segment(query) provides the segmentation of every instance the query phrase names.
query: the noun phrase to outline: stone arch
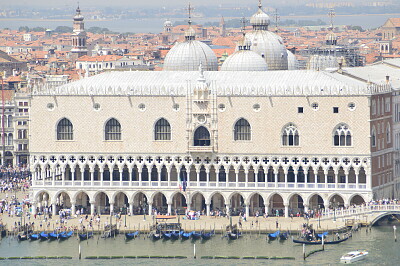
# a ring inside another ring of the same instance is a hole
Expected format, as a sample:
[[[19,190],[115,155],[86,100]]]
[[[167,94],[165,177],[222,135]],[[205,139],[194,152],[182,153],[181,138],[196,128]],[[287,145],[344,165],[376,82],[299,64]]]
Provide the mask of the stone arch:
[[[166,195],[162,192],[161,191],[157,191],[153,193],[154,194],[150,197],[150,201],[152,204],[153,210],[154,208],[157,212],[158,213],[166,214],[168,211],[168,204]]]
[[[230,215],[235,216],[245,212],[244,207],[246,200],[246,199],[242,193],[238,192],[234,192],[230,194],[228,198],[229,199],[228,203],[230,204],[231,212],[230,210]]]
[[[76,192],[72,199],[72,202],[75,202],[76,209],[82,211],[83,208],[84,213],[89,213],[90,211],[90,203],[92,198],[90,198],[88,193],[85,191],[81,190],[77,192]]]
[[[105,191],[98,191],[93,195],[94,203],[97,209],[97,213],[102,214],[110,214],[110,198]]]
[[[114,210],[112,210],[113,212],[118,213],[126,214],[128,213],[129,205],[129,196],[123,191],[116,191],[112,197],[111,198],[111,202],[114,202]]]
[[[206,207],[206,202],[205,197],[202,192],[198,191],[197,191],[193,193],[190,198],[190,202],[191,210],[198,211],[205,211]]]
[[[288,199],[289,207],[289,214],[293,214],[295,217],[297,213],[298,213],[302,214],[304,211],[304,197],[299,193],[294,193],[290,195],[289,195]]]
[[[271,214],[275,216],[283,216],[284,214],[284,203],[285,205],[284,197],[279,193],[275,192],[270,195],[269,194],[268,201],[267,201],[269,205],[271,210]]]
[[[265,199],[261,193],[255,192],[254,192],[248,196],[248,200],[249,208],[250,215],[255,215],[257,211],[260,214],[264,213]]]
[[[185,214],[188,207],[187,202],[187,198],[183,193],[179,191],[174,191],[176,192],[172,193],[170,197],[172,205],[173,210],[175,210],[174,213],[183,214]]]
[[[371,225],[371,226],[378,222],[381,219],[386,216],[400,215],[400,211],[390,211],[383,213],[378,215],[378,216],[373,219],[374,220],[370,223]]]
[[[352,205],[361,205],[366,202],[365,198],[360,194],[356,193],[358,194],[354,194],[349,197],[348,202],[349,206]]]
[[[58,210],[59,209],[71,208],[72,206],[71,201],[72,203],[72,198],[70,194],[65,190],[59,190],[61,191],[57,191],[52,200],[52,203],[55,203]]]
[[[313,194],[309,195],[306,201],[308,203],[310,211],[312,209],[316,210],[317,209],[321,209],[325,207],[325,200],[323,196],[318,193],[311,193]]]
[[[148,197],[144,191],[136,191],[132,196],[131,201],[133,205],[133,214],[144,214],[148,208]]]
[[[344,196],[339,194],[340,193],[332,193],[328,198],[329,207],[332,208],[344,207],[345,203],[345,198]]]
[[[220,192],[216,191],[211,194],[209,198],[210,202],[210,208],[215,211],[224,211],[225,205],[227,201],[226,202],[226,197]]]

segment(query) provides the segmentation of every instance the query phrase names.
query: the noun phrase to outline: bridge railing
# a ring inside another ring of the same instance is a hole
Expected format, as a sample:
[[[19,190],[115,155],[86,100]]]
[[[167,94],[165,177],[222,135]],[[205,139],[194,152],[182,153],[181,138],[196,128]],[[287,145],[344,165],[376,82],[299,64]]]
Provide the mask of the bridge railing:
[[[375,212],[397,211],[400,211],[400,205],[398,204],[385,204],[381,205],[370,205],[364,206],[362,205],[354,207],[345,208],[331,209],[327,209],[323,211],[321,215],[321,219],[327,219],[338,218],[351,217],[368,214]]]

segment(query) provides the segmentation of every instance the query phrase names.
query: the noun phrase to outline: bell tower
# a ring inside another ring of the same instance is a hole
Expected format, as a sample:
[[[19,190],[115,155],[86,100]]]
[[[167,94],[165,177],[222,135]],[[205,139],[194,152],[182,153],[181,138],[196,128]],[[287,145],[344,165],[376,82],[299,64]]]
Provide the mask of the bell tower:
[[[88,54],[88,51],[86,46],[86,42],[87,36],[84,27],[84,18],[81,14],[81,11],[79,5],[78,6],[76,10],[76,13],[73,19],[73,32],[71,36],[72,42],[72,46],[71,53],[73,57],[75,60],[80,57]]]

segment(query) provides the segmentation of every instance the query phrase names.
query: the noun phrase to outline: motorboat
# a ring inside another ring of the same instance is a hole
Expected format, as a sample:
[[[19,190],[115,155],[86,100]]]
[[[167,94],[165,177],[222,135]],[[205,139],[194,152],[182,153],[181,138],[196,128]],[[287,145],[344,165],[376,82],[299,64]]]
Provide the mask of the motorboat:
[[[352,251],[347,253],[341,257],[340,262],[345,263],[351,263],[365,259],[368,254],[368,252],[366,251],[360,251],[356,250],[358,251]]]

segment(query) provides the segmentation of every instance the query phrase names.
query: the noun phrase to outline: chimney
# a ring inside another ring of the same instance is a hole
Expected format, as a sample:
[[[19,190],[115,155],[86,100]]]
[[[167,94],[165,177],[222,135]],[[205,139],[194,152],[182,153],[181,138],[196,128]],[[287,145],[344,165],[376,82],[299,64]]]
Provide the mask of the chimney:
[[[390,77],[387,73],[386,78],[386,83],[389,83],[390,81]]]

